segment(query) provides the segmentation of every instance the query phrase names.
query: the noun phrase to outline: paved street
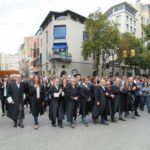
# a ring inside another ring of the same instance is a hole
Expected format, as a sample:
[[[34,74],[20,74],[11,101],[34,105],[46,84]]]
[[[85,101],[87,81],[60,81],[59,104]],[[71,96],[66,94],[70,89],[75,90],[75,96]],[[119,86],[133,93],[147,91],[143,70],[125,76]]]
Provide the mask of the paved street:
[[[34,130],[33,127],[32,116],[28,114],[28,109],[26,109],[26,119],[24,120],[25,128],[23,129],[19,128],[12,128],[13,124],[11,120],[6,117],[0,117],[0,150],[32,150],[89,150],[150,150],[150,115],[145,112],[141,112],[141,117],[135,120],[131,119],[125,122],[112,123],[108,126],[94,125],[91,120],[89,127],[86,127],[81,123],[80,116],[77,122],[77,127],[74,129],[71,128],[65,120],[63,129],[58,128],[53,128],[50,123],[46,114],[40,118],[40,126],[39,130]]]

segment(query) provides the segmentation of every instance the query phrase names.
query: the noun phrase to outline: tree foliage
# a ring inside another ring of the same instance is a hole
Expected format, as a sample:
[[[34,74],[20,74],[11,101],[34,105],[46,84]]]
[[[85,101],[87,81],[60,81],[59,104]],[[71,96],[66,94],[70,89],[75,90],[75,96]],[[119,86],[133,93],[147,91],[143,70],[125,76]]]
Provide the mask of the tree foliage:
[[[106,59],[113,54],[113,53],[117,46],[119,39],[119,33],[114,24],[110,23],[107,19],[105,15],[103,14],[99,11],[99,10],[95,12],[90,14],[88,18],[87,18],[85,22],[86,38],[82,46],[82,54],[85,59],[86,59],[91,56],[94,56],[95,63],[96,69],[97,74],[99,71],[100,57],[103,56],[102,59],[103,64],[104,68],[102,69],[105,69]]]

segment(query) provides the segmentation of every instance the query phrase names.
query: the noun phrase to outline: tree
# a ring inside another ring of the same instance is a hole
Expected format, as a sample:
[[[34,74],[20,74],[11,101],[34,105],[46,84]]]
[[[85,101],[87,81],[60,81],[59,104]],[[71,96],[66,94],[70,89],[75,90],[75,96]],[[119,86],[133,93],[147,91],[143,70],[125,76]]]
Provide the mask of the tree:
[[[145,39],[148,43],[147,44],[147,49],[150,50],[150,24],[149,24],[145,26],[143,26],[143,27],[145,35]]]
[[[116,49],[119,35],[119,32],[116,30],[115,25],[111,24],[107,19],[105,15],[103,14],[98,10],[95,12],[90,14],[88,18],[86,19],[85,24],[86,38],[83,43],[82,48],[82,54],[85,59],[86,59],[92,55],[95,62],[95,66],[96,72],[98,75],[99,73],[100,57],[103,56],[102,59],[103,64],[102,67],[102,75],[104,75],[103,70],[105,70],[106,66],[106,59],[112,55],[113,55],[112,51]]]
[[[144,51],[145,50],[144,45],[141,39],[136,38],[135,36],[130,33],[125,33],[121,35],[121,38],[118,51],[117,52],[118,58],[120,62],[123,62],[124,60],[124,64],[131,66],[132,69],[132,66],[136,67],[140,67],[140,66],[142,62],[142,54]],[[135,52],[135,56],[131,56],[131,53],[133,49]],[[123,55],[123,51],[126,51],[126,55],[127,55],[124,59]]]

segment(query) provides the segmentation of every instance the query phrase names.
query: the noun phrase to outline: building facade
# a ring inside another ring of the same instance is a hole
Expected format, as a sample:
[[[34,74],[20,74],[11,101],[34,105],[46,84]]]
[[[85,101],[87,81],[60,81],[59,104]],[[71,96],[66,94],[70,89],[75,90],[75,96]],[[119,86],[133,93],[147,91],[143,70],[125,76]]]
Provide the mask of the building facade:
[[[22,74],[26,76],[30,73],[32,72],[32,63],[31,65],[32,57],[32,47],[34,39],[34,36],[29,36],[31,37],[24,37],[24,41],[23,42],[20,46],[18,51],[19,55],[19,69]]]
[[[15,70],[19,70],[19,55],[17,54],[10,54],[0,53],[0,70],[12,70],[10,69]]]
[[[67,74],[71,75],[78,74],[87,75],[91,75],[93,71],[93,61],[90,57],[88,60],[84,60],[84,59],[81,54],[82,48],[82,43],[85,37],[85,27],[84,22],[86,18],[76,13],[69,10],[65,10],[67,11],[59,12],[50,12],[44,20],[40,27],[39,42],[39,52],[41,64],[41,72],[43,75],[50,74],[56,74],[60,75]]]
[[[124,3],[121,3],[111,7],[106,13],[108,20],[115,23],[118,29],[121,33],[129,32],[133,34],[137,37],[138,35],[138,20],[136,16],[137,11],[133,6],[126,2],[122,2]]]

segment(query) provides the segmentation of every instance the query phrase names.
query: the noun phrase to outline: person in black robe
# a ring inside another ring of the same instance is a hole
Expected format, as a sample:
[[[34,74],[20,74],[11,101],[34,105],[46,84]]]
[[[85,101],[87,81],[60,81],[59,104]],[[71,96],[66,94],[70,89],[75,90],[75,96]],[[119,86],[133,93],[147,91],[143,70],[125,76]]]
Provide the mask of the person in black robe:
[[[92,115],[99,117],[97,116],[101,115],[101,119],[100,123],[104,125],[109,125],[106,121],[105,119],[106,115],[106,103],[107,101],[105,93],[105,89],[106,83],[105,79],[101,79],[100,81],[100,85],[97,86],[95,90],[95,101],[93,113],[95,113]]]
[[[7,96],[8,82],[8,76],[4,76],[3,80],[1,81],[3,81],[0,86],[1,95],[0,96],[1,102],[2,112],[2,116],[5,116],[7,109]]]
[[[24,114],[24,103],[23,99],[24,89],[24,85],[22,81],[21,83],[21,76],[20,74],[16,74],[16,81],[10,82],[8,86],[7,96],[8,106],[8,114],[7,114],[9,118],[11,118],[14,122],[14,127],[17,127],[19,121],[19,126],[22,128],[24,128],[23,122]]]
[[[111,119],[112,122],[116,122],[116,121],[114,117],[115,113],[114,110],[115,100],[115,96],[112,92],[112,88],[111,83],[112,82],[108,81],[106,83],[105,95],[106,94],[108,104],[108,108]]]
[[[75,124],[77,116],[78,101],[79,99],[79,86],[78,88],[76,79],[72,78],[71,80],[71,84],[68,86],[67,91],[67,120],[70,124],[73,129],[75,126]]]
[[[87,118],[89,110],[88,111],[89,105],[90,100],[91,102],[91,96],[90,98],[91,94],[90,87],[88,83],[89,79],[86,77],[87,78],[83,78],[83,83],[80,88],[80,100],[81,102],[80,113],[82,116],[82,120],[85,125],[88,126],[88,118]]]
[[[121,86],[121,82],[120,78],[117,77],[113,86],[112,87],[112,92],[115,96],[115,102],[114,109],[115,113],[116,113],[118,109],[119,116],[119,120],[122,121],[126,121],[123,117],[122,115],[123,111],[123,102],[122,95]]]
[[[49,99],[48,92],[49,88],[48,87],[48,83],[46,79],[44,78],[42,82],[41,89],[42,87],[42,94],[44,106],[43,104],[43,107],[45,113],[47,109],[47,107],[49,104]]]
[[[44,114],[43,106],[42,102],[43,104],[43,96],[42,91],[43,93],[42,88],[42,86],[40,84],[40,78],[37,76],[34,77],[33,85],[30,84],[29,87],[29,95],[31,106],[31,112],[34,118],[34,124],[35,124],[34,128],[37,129],[38,129],[39,122],[38,119],[39,114],[42,115]]]
[[[63,128],[64,111],[64,108],[62,96],[64,96],[64,92],[62,90],[62,86],[60,86],[59,78],[56,78],[54,81],[54,85],[51,86],[50,91],[51,98],[50,105],[51,105],[50,108],[51,106],[50,113],[50,119],[52,122],[52,126],[55,127],[56,127],[56,120],[57,118],[58,126],[61,128]]]

